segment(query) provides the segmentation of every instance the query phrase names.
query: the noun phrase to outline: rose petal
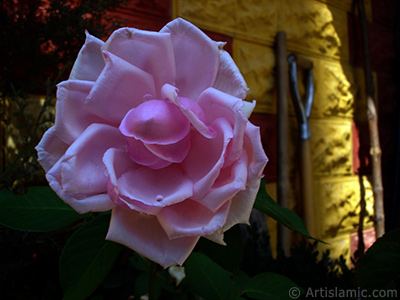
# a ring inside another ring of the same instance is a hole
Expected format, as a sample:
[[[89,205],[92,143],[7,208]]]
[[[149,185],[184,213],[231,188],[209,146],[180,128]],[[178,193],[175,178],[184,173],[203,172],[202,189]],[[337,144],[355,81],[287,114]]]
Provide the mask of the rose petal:
[[[177,166],[172,165],[159,170],[154,170],[149,168],[136,165],[133,161],[129,162],[129,156],[123,152],[111,149],[104,155],[104,161],[108,171],[115,193],[119,198],[112,197],[112,200],[118,204],[130,209],[137,209],[143,212],[151,214],[157,213],[162,207],[180,202],[192,196],[193,185],[191,181],[183,175]],[[138,207],[137,202],[143,203],[143,207]],[[154,206],[157,209],[153,210]]]
[[[112,209],[115,205],[111,200],[109,196],[105,193],[97,194],[93,195],[77,194],[72,194],[65,191],[61,183],[62,179],[61,170],[61,158],[46,175],[46,179],[48,180],[50,186],[64,202],[71,206],[76,211],[81,214],[89,212],[99,212],[106,211]]]
[[[235,120],[233,138],[230,144],[228,149],[227,154],[225,165],[230,165],[238,160],[240,156],[241,156],[243,152],[243,148],[244,136],[247,125],[249,123],[246,117],[239,111],[235,113]]]
[[[241,99],[245,98],[249,90],[245,81],[237,66],[228,52],[227,52],[221,48],[219,51],[220,57],[220,62],[217,76],[215,82],[213,86],[216,89]]]
[[[224,226],[213,233],[211,235],[205,236],[206,238],[222,245],[225,244],[223,240],[224,235],[223,233],[228,230],[233,226],[237,224],[249,224],[249,219],[260,184],[260,179],[256,179],[248,182],[245,190],[240,191],[232,200],[227,220]]]
[[[169,239],[162,227],[160,225],[156,217],[127,210],[116,207],[113,211],[109,229],[106,239],[122,244],[128,247],[154,261],[166,268],[172,265],[182,265],[194,248],[200,237],[185,237],[173,239]]]
[[[99,116],[112,123],[119,124],[129,110],[144,102],[143,97],[149,94],[155,95],[155,90],[153,77],[149,74],[118,57],[108,52],[104,52],[106,60],[106,65],[96,82],[86,100],[86,105],[89,110]]]
[[[191,100],[187,98],[183,97],[178,97],[178,90],[171,85],[165,84],[162,89],[162,96],[167,99],[168,99],[178,107],[179,107],[182,112],[194,127],[200,133],[207,138],[215,138],[216,134],[212,127],[207,126],[205,123],[205,117],[203,112],[201,108],[198,104]]]
[[[219,66],[219,52],[217,44],[209,38],[199,29],[190,23],[180,18],[177,18],[166,25],[160,32],[163,33],[171,33],[172,42],[176,65],[176,81],[174,85],[178,87],[180,91],[180,95],[194,100],[198,98],[202,91],[214,84]]]
[[[152,205],[148,205],[136,199],[133,199],[123,194],[126,179],[123,178],[127,172],[139,170],[140,166],[134,163],[125,152],[117,149],[111,148],[103,155],[103,161],[106,166],[109,176],[107,187],[108,194],[113,202],[124,209],[133,210],[149,214],[157,214],[164,205],[160,203],[156,203],[156,206]],[[128,187],[131,183],[127,183]]]
[[[54,165],[64,154],[69,145],[59,138],[55,131],[53,126],[46,131],[43,136],[40,142],[36,147],[38,154],[38,161],[47,173]]]
[[[171,164],[172,162],[165,160],[154,154],[140,141],[132,138],[127,137],[127,150],[129,155],[132,160],[141,165],[149,167],[153,169],[158,169],[163,168]]]
[[[190,135],[187,135],[186,137],[176,143],[168,145],[149,144],[145,144],[145,147],[155,155],[160,158],[166,161],[173,163],[181,163],[185,158],[189,152],[191,143]]]
[[[118,185],[120,193],[125,196],[141,202],[146,205],[164,207],[165,205],[169,205],[180,202],[191,197],[192,195],[192,182],[183,175],[176,166],[172,165],[156,171],[145,167],[141,167],[134,171],[129,171],[121,176],[118,180]]]
[[[261,178],[264,169],[268,161],[268,159],[263,149],[261,141],[260,128],[256,126],[249,122],[246,128],[244,144],[243,146],[245,150],[249,155],[249,160],[250,164],[249,171],[249,180]]]
[[[224,118],[234,125],[235,121],[235,113],[240,111],[243,106],[243,101],[238,98],[222,92],[214,88],[208,88],[201,94],[197,102],[204,112],[206,119],[207,124],[209,124],[218,118]]]
[[[107,170],[109,180],[114,187],[115,191],[117,195],[119,194],[118,183],[118,179],[125,173],[131,170],[137,170],[140,166],[136,164],[130,158],[125,151],[119,149],[111,148],[104,153],[103,162]]]
[[[250,123],[247,124],[244,142],[245,153],[248,153],[248,163],[249,161],[248,175],[246,189],[241,191],[233,198],[228,216],[227,222],[225,224],[222,229],[218,230],[211,235],[206,237],[220,244],[224,244],[223,239],[223,232],[227,231],[233,226],[240,223],[248,224],[249,217],[260,185],[260,179],[265,166],[268,160],[262,148],[260,137],[259,128]]]
[[[253,102],[243,101],[243,107],[241,109],[242,112],[248,120],[253,111],[256,105],[256,100],[251,101]]]
[[[190,127],[190,123],[176,106],[169,102],[162,100],[150,100],[141,104],[137,107],[129,111],[123,119],[119,128],[124,135],[128,137],[133,137],[147,144],[157,144],[164,145],[176,143],[184,138],[189,133]]]
[[[95,81],[98,77],[105,65],[103,57],[101,52],[101,48],[104,44],[104,42],[97,38],[91,35],[86,31],[86,40],[84,45],[81,49],[70,73],[69,79],[84,80],[91,81]]]
[[[114,187],[111,182],[110,180],[108,183],[108,194],[113,202],[119,206],[120,207],[124,209],[135,211],[149,215],[155,215],[159,213],[164,206],[160,204],[156,205],[149,205],[145,204],[142,202],[135,199],[132,199],[122,194],[118,194],[117,192],[118,188]]]
[[[57,133],[66,143],[71,144],[75,141],[90,124],[95,123],[109,123],[87,110],[85,104],[85,100],[94,85],[94,82],[77,80],[68,80],[58,84],[57,95],[56,112],[55,125],[54,129]]]
[[[165,205],[161,203],[154,201],[154,203],[146,203],[141,199],[134,199],[127,190],[132,183],[126,181],[130,180],[126,174],[133,171],[140,171],[140,166],[136,164],[127,156],[125,152],[117,149],[110,149],[104,154],[103,160],[109,173],[109,180],[107,186],[108,194],[113,202],[124,209],[133,210],[144,213],[153,215],[158,213]]]
[[[171,239],[187,236],[197,236],[208,235],[220,228],[222,228],[227,218],[227,214],[229,210],[230,202],[226,202],[218,211],[214,212],[211,211],[199,203],[187,199],[186,201],[170,206],[163,208],[157,217],[161,225],[167,234]]]
[[[248,162],[246,153],[243,153],[241,158],[239,159],[237,163],[230,167],[226,167],[222,169],[218,177],[210,191],[202,198],[195,201],[199,202],[210,210],[214,212],[218,210],[222,205],[233,198],[237,193],[246,188]]]
[[[194,183],[194,194],[191,199],[200,199],[208,192],[213,185],[221,169],[224,165],[224,158],[226,151],[228,145],[233,136],[232,128],[226,120],[221,118],[212,123],[211,125],[215,130],[217,134],[216,138],[212,139],[208,139],[196,132],[192,132],[191,150],[189,152],[186,158],[181,164],[185,172]]]
[[[108,125],[100,124],[92,124],[81,135],[68,149],[62,159],[61,166],[61,181],[63,188],[67,193],[74,194],[94,194],[105,193],[107,190],[107,181],[108,177],[106,171],[106,166],[101,162],[105,152],[112,147],[119,147],[123,149],[125,146],[125,140],[117,128]]]
[[[249,220],[250,214],[254,204],[255,199],[259,189],[260,183],[260,179],[255,179],[247,183],[246,189],[239,192],[232,200],[228,217],[227,221],[223,227],[223,231],[227,231],[233,226],[237,224],[249,224]]]
[[[102,48],[112,53],[147,73],[153,75],[155,86],[156,94],[151,94],[156,98],[160,98],[161,87],[166,83],[174,84],[175,76],[175,61],[170,34],[145,31],[132,28],[122,28],[113,32]]]

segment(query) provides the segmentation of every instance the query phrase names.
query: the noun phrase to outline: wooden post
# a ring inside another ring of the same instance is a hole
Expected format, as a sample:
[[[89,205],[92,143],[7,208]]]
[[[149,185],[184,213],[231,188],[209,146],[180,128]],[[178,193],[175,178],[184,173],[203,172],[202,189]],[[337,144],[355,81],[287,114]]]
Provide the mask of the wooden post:
[[[364,58],[364,70],[366,86],[367,99],[368,103],[367,108],[368,121],[370,137],[370,151],[372,162],[371,160],[374,201],[374,216],[375,232],[376,238],[381,237],[385,232],[384,204],[383,197],[383,190],[381,168],[381,150],[379,141],[378,122],[378,118],[375,106],[374,99],[375,92],[370,61],[370,57],[368,41],[368,34],[366,14],[363,0],[357,0],[358,13],[359,17]]]
[[[288,70],[286,56],[286,33],[283,31],[278,31],[276,38],[276,61],[277,83],[277,202],[283,207],[288,208],[289,190],[288,149],[288,102],[287,87],[288,77],[287,72]],[[277,233],[277,249],[281,248],[287,257],[290,253],[290,232],[286,227],[281,224],[278,224]]]

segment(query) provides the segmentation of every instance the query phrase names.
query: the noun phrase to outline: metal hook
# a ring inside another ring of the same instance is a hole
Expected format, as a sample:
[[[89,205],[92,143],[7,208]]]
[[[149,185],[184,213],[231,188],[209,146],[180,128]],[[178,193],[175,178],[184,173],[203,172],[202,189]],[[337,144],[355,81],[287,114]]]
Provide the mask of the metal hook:
[[[299,124],[300,138],[304,140],[309,139],[311,136],[309,121],[314,94],[313,73],[312,75],[313,62],[305,58],[293,54],[288,56],[289,68],[289,77],[291,96],[294,106],[296,114]],[[297,65],[305,70],[305,97],[304,104],[301,99],[300,94],[298,89],[297,70]]]

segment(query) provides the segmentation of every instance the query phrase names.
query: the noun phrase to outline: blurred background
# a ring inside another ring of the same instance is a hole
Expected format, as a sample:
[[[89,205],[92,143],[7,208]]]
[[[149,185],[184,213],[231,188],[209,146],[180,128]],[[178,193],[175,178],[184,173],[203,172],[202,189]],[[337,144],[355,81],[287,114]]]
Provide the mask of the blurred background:
[[[29,0],[4,0],[0,6],[0,95],[1,99],[0,116],[0,189],[9,189],[20,195],[30,186],[46,184],[34,150],[44,131],[51,126],[54,119],[55,85],[68,77],[70,69],[85,38],[84,30],[104,40],[114,30],[122,26],[158,31],[170,20],[181,17],[195,24],[214,40],[227,42],[224,48],[230,53],[241,71],[250,89],[247,100],[257,99],[256,109],[250,120],[260,127],[265,151],[270,160],[264,172],[269,194],[280,202],[278,187],[279,170],[277,145],[279,138],[277,122],[282,112],[278,102],[282,99],[278,76],[282,69],[277,63],[279,55],[295,54],[312,62],[313,88],[313,101],[309,118],[310,133],[310,179],[312,183],[311,202],[301,198],[304,181],[297,117],[291,98],[288,79],[284,84],[288,115],[285,155],[287,159],[287,185],[284,204],[304,218],[312,235],[328,243],[314,246],[320,251],[328,250],[332,259],[343,258],[347,267],[375,241],[373,177],[370,150],[371,141],[367,112],[367,95],[372,90],[377,112],[382,164],[382,176],[385,228],[389,231],[400,226],[399,172],[400,168],[399,103],[399,2],[392,0],[364,0],[373,88],[368,85],[362,36],[365,31],[361,25],[357,1],[347,0],[165,0],[51,1]],[[14,265],[1,264],[0,274],[37,264],[47,269],[48,275],[54,273],[60,248],[68,232],[42,235],[19,233],[0,227],[1,256],[3,261],[13,261]],[[301,238],[291,233],[282,234],[275,222],[267,218],[267,244],[272,256],[276,258],[281,250],[286,255],[290,255],[288,248],[298,245]],[[307,90],[304,72],[299,68],[297,73],[299,94],[304,98]],[[285,39],[284,48],[278,48],[277,32],[284,32]],[[28,284],[22,295],[38,293]],[[13,274],[3,275],[4,282],[10,282]],[[41,252],[52,253],[38,261]],[[287,64],[282,67],[285,74],[289,72]],[[53,284],[49,275],[47,288]]]

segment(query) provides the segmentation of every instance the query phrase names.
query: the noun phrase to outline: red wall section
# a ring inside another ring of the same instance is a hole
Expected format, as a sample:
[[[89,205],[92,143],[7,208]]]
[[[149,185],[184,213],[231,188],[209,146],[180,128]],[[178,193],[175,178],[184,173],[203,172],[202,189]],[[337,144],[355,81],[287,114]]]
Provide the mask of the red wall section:
[[[124,6],[122,6],[110,14],[115,18],[121,20],[126,20],[124,26],[137,28],[147,30],[152,30],[157,31],[161,29],[165,24],[171,20],[172,16],[172,4],[170,0],[131,0]]]

